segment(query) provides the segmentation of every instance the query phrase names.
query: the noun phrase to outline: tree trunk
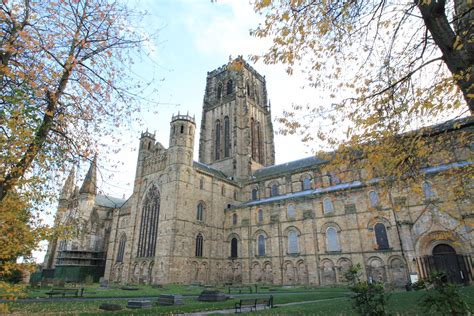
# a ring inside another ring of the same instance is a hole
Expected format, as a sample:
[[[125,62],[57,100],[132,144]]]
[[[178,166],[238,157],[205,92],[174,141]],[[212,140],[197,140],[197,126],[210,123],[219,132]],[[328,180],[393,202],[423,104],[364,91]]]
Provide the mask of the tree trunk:
[[[455,23],[457,27],[457,33],[454,31],[447,18],[445,8],[446,4],[446,0],[429,1],[414,0],[420,11],[426,27],[432,36],[434,41],[441,51],[443,55],[443,60],[454,77],[458,86],[462,92],[471,114],[474,116],[474,43],[471,43],[473,34],[473,29],[469,27],[474,6],[464,1],[456,0],[456,12]]]

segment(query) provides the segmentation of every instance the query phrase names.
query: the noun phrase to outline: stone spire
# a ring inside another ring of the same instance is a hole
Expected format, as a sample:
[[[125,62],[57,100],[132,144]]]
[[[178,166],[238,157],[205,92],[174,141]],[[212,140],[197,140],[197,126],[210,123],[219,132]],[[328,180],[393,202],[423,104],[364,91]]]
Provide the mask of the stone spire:
[[[69,199],[74,192],[75,186],[75,166],[73,166],[67,178],[60,195],[60,200],[67,199]]]
[[[79,192],[81,194],[85,193],[86,194],[91,194],[96,195],[97,187],[96,183],[97,155],[95,155],[93,161],[92,161],[89,169],[82,186]]]

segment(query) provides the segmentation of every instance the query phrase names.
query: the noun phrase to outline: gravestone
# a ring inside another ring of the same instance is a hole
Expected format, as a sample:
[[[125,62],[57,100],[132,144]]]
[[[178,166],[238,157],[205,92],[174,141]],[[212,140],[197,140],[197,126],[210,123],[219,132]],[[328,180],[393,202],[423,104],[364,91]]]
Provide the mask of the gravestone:
[[[150,308],[152,306],[150,300],[129,300],[127,304],[127,308],[134,309]]]
[[[99,280],[100,287],[103,288],[107,288],[109,287],[109,283],[108,280],[104,279],[104,277],[101,277]]]
[[[224,301],[228,299],[228,296],[221,292],[216,290],[205,290],[203,291],[202,291],[198,298],[198,301],[214,302],[219,301]]]
[[[161,294],[158,299],[158,304],[161,305],[182,305],[183,303],[182,299],[182,295],[170,294]]]
[[[115,311],[122,310],[122,306],[118,304],[117,304],[104,303],[99,306],[99,309],[107,311]]]

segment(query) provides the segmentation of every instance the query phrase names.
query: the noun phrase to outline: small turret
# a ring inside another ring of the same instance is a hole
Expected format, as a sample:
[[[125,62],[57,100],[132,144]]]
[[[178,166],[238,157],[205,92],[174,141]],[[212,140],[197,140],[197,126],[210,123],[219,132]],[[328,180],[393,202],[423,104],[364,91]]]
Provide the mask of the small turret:
[[[148,151],[152,150],[155,143],[155,135],[150,133],[147,131],[141,133],[140,142],[140,146],[139,150],[142,151]]]
[[[180,115],[178,112],[178,115],[173,115],[170,125],[170,139],[169,146],[182,146],[192,148],[194,147],[194,137],[196,125],[195,124],[195,118],[188,115]]]
[[[82,196],[82,194],[87,194],[96,195],[97,193],[97,175],[96,177],[97,169],[97,155],[95,155],[93,160],[91,163],[90,167],[79,192]]]
[[[196,128],[195,122],[195,118],[188,115],[180,115],[178,112],[178,115],[173,115],[170,125],[170,134],[169,147],[174,154],[174,161],[178,163],[182,163],[191,164],[193,155],[195,130]]]

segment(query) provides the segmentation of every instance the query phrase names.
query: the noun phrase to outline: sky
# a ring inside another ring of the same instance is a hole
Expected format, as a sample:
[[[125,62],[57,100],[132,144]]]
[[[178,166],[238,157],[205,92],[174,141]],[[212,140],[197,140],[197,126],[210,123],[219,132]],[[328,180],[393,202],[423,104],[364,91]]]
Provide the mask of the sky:
[[[115,170],[107,166],[116,164],[103,159],[99,163],[103,170],[101,189],[105,193],[120,197],[129,196],[132,190],[131,184],[134,178],[137,153],[138,139],[142,131],[156,132],[156,140],[168,148],[169,134],[169,124],[173,114],[188,113],[196,118],[196,124],[199,129],[207,73],[227,63],[230,57],[235,58],[241,54],[261,74],[266,77],[268,94],[272,108],[272,115],[274,119],[282,114],[284,109],[290,109],[292,103],[307,104],[313,101],[317,92],[313,89],[301,89],[305,84],[304,78],[298,74],[289,76],[282,65],[266,65],[262,62],[254,64],[249,61],[249,55],[263,53],[269,46],[269,41],[252,37],[249,33],[250,29],[256,27],[262,18],[255,13],[247,0],[221,0],[212,3],[208,0],[136,0],[129,5],[137,10],[147,11],[147,15],[142,22],[147,28],[143,31],[155,34],[155,39],[146,44],[144,48],[149,56],[133,65],[133,71],[145,80],[154,80],[148,91],[156,90],[146,96],[151,102],[144,102],[140,116],[142,122],[122,131],[122,139],[119,145],[122,150],[118,156],[113,157],[121,167]],[[309,156],[311,151],[295,137],[276,135],[276,163],[281,163]],[[196,138],[194,159],[198,160],[198,142]],[[274,121],[274,130],[278,131],[278,123]],[[81,171],[82,175],[88,166],[84,164]]]
[[[168,148],[170,120],[173,114],[188,113],[196,118],[196,124],[199,129],[207,73],[227,63],[230,57],[235,58],[240,54],[261,74],[266,77],[268,95],[271,102],[273,119],[281,115],[284,109],[290,109],[292,103],[305,104],[310,103],[319,98],[318,92],[313,89],[303,89],[305,81],[302,75],[296,74],[289,76],[282,65],[266,65],[262,62],[254,64],[248,60],[251,54],[262,54],[270,45],[269,41],[250,36],[250,29],[255,28],[264,18],[255,13],[247,0],[219,0],[215,3],[208,0],[128,0],[128,6],[137,11],[144,11],[148,13],[133,27],[144,35],[152,35],[150,40],[143,46],[143,52],[146,57],[137,59],[130,68],[133,75],[150,83],[141,105],[140,122],[127,126],[118,131],[120,142],[112,145],[107,138],[101,141],[111,150],[120,149],[120,153],[113,155],[99,152],[98,191],[103,194],[121,198],[128,198],[133,190],[138,147],[140,134],[144,131],[155,132],[157,141]],[[307,147],[295,136],[284,136],[276,134],[275,139],[276,164],[311,156],[311,148]],[[77,185],[81,185],[83,178],[89,166],[85,161],[79,165],[76,177]],[[37,262],[42,262],[44,257],[46,242],[42,242],[42,249],[33,253]],[[53,224],[54,209],[51,215],[45,216],[46,223]],[[198,160],[198,138],[195,142],[194,160]],[[274,130],[278,130],[279,125],[274,120]]]

